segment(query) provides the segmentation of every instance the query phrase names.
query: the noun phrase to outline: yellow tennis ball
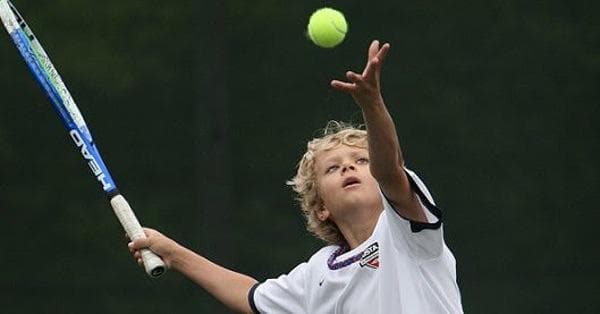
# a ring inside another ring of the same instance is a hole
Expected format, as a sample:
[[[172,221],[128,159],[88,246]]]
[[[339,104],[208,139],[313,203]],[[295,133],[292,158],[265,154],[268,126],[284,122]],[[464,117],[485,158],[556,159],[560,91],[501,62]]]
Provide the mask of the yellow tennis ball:
[[[341,12],[334,9],[325,7],[315,11],[310,17],[307,29],[308,35],[312,42],[321,47],[326,48],[331,48],[336,46],[341,43],[344,39],[348,29],[348,25],[344,16]]]

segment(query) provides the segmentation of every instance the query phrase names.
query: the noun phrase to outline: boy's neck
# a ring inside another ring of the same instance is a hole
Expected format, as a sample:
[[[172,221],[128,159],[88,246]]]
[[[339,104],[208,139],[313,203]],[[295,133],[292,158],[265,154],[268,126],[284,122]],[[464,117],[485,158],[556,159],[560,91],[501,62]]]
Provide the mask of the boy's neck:
[[[350,219],[338,222],[336,224],[344,237],[351,250],[357,247],[369,238],[373,232],[376,224],[383,209],[381,209],[365,212],[361,215],[357,215],[354,219]]]

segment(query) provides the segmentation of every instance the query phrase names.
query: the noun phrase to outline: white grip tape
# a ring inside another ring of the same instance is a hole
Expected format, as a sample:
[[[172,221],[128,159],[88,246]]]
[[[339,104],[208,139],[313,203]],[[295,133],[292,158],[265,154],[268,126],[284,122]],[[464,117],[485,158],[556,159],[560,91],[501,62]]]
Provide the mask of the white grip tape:
[[[140,224],[127,201],[122,195],[117,195],[110,200],[110,202],[115,214],[131,240],[133,240],[146,237],[146,236]],[[166,270],[166,266],[161,258],[148,249],[140,250],[144,266],[147,274],[152,277],[157,277],[163,274]]]

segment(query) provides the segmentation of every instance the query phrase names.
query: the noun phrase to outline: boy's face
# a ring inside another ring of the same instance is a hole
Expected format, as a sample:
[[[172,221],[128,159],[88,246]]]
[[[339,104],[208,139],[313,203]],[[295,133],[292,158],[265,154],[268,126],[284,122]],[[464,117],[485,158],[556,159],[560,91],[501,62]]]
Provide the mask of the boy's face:
[[[319,219],[323,221],[329,218],[336,223],[342,219],[358,214],[360,218],[363,214],[380,210],[381,204],[381,198],[377,182],[370,172],[368,149],[343,145],[319,152],[316,158],[315,168],[319,195],[324,205],[318,213]],[[360,208],[360,212],[352,210]]]

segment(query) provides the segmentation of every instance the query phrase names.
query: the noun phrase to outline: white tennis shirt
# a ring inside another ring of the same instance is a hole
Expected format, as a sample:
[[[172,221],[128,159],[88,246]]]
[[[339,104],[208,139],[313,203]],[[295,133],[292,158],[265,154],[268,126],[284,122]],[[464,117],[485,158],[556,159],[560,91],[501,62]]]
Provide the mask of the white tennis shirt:
[[[401,217],[383,196],[384,209],[370,238],[354,249],[346,252],[338,246],[327,246],[318,251],[306,262],[299,265],[286,275],[257,284],[249,292],[249,301],[255,313],[317,313],[359,313],[363,314],[378,313],[426,314],[463,313],[460,294],[456,279],[456,264],[454,256],[444,243],[441,215],[424,183],[412,171],[407,170],[413,189],[417,194],[427,215],[429,223],[413,222]]]

